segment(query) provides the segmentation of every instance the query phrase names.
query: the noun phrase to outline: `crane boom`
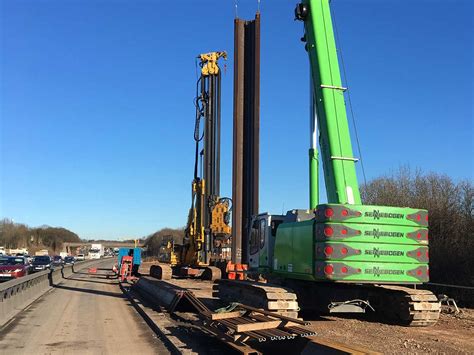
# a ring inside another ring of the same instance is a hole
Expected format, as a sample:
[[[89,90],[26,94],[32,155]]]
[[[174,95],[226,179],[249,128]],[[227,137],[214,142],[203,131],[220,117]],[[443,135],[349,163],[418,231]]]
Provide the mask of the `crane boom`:
[[[349,204],[361,204],[359,189],[355,166],[357,159],[353,157],[353,153],[344,98],[345,89],[342,84],[332,23],[329,5],[329,0],[305,0],[296,9],[295,14],[297,19],[304,21],[306,46],[310,61],[313,90],[315,98],[317,119],[320,133],[319,140],[328,200],[329,203]],[[310,175],[310,186],[314,185],[318,178],[316,169],[312,168]],[[310,160],[314,158],[310,149]],[[314,201],[314,197],[310,199]]]

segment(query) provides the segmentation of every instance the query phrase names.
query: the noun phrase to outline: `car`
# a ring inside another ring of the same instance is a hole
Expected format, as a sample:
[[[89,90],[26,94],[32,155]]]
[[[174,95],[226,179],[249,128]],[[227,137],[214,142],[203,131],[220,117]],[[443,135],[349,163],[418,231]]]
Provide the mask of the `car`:
[[[0,280],[4,281],[25,276],[30,272],[30,266],[26,258],[22,257],[14,257],[0,256]]]
[[[76,258],[77,261],[80,261],[85,260],[85,255],[83,254],[78,254]]]
[[[57,266],[59,266],[63,264],[63,260],[61,256],[57,255],[55,256],[53,256],[52,263],[52,265]]]
[[[75,258],[72,256],[66,256],[64,259],[64,264],[74,264],[75,262]]]
[[[51,269],[52,264],[51,257],[47,256],[35,256],[35,257],[32,264],[32,272],[36,272]]]

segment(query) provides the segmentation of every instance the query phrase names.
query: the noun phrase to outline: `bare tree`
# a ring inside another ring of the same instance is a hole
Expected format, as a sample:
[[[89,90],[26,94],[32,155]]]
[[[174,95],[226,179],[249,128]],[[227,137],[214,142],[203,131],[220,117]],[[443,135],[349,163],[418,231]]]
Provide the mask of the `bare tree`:
[[[414,207],[427,209],[429,213],[430,257],[430,277],[433,282],[447,283],[463,285],[474,285],[474,236],[473,232],[474,220],[473,214],[474,200],[474,191],[473,182],[466,180],[455,182],[448,176],[434,173],[424,173],[418,169],[414,171],[405,166],[400,168],[397,172],[374,179],[361,189],[362,198],[365,204]]]
[[[80,242],[78,235],[64,228],[48,227],[31,228],[23,224],[15,223],[9,219],[4,219],[0,221],[0,245],[4,246],[8,249],[25,248],[34,249],[49,248],[53,252],[58,251],[61,249],[64,242]]]
[[[161,244],[162,244],[163,238],[167,237],[171,237],[175,243],[179,244],[183,244],[184,232],[184,228],[175,229],[169,228],[164,228],[160,230],[147,237],[145,244],[148,250],[148,253],[151,255],[157,256],[159,252]]]

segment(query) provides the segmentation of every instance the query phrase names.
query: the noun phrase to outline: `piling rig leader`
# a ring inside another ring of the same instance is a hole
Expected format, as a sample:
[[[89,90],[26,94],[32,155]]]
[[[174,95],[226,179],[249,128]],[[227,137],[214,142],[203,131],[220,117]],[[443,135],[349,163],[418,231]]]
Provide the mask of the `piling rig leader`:
[[[192,201],[185,230],[183,245],[179,248],[171,248],[170,266],[162,264],[152,266],[150,272],[153,276],[163,279],[169,279],[172,275],[200,277],[213,280],[221,277],[220,268],[225,267],[226,261],[230,256],[230,243],[231,229],[230,224],[232,199],[225,197],[220,197],[220,142],[221,120],[221,70],[218,64],[219,59],[227,59],[226,51],[202,54],[198,56],[201,74],[196,84],[196,94],[195,101],[196,113],[194,133],[195,147],[195,153],[194,174],[192,184]]]

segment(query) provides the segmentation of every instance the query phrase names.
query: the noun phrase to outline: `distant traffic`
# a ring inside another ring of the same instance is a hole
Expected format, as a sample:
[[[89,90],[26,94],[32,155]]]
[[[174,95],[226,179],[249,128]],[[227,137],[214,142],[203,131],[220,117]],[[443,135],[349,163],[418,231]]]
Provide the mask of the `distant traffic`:
[[[92,244],[91,248],[87,251],[79,250],[80,252],[75,255],[68,254],[63,252],[58,255],[49,255],[49,251],[45,249],[37,251],[34,256],[30,256],[27,249],[7,249],[4,247],[0,247],[0,282],[3,282],[22,277],[39,271],[50,270],[67,265],[73,265],[78,261],[83,261],[87,259],[99,259],[105,257],[112,257],[118,255],[119,248],[105,248],[100,244]]]

